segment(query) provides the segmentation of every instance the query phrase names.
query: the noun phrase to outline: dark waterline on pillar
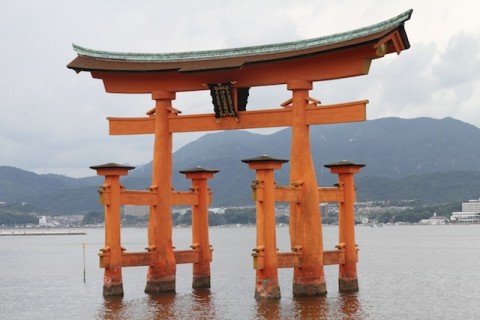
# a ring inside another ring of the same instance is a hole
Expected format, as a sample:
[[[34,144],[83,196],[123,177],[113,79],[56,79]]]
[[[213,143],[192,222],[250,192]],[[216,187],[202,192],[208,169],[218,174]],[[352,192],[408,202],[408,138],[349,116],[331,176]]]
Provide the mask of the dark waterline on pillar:
[[[176,283],[174,279],[173,281],[162,281],[156,282],[148,281],[145,288],[145,293],[150,293],[152,294],[166,292],[170,292],[175,293],[175,287]]]

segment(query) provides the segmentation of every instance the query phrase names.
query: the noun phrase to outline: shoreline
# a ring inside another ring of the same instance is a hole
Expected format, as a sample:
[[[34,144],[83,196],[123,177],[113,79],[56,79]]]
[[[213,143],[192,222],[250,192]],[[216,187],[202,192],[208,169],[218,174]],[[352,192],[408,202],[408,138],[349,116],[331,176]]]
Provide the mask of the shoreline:
[[[8,233],[2,232],[0,232],[0,237],[3,236],[40,236],[61,235],[85,235],[88,233],[81,231],[83,232],[62,232],[64,231],[57,232],[53,231],[41,232],[33,232],[27,231],[21,232],[14,232],[16,231]]]

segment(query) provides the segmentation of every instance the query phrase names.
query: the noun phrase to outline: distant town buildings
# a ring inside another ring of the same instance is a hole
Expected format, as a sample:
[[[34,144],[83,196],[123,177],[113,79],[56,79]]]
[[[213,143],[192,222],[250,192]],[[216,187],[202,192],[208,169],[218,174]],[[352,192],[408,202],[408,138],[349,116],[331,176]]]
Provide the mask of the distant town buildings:
[[[41,216],[39,219],[39,227],[46,227],[47,225],[47,217],[45,216]]]
[[[52,217],[48,216],[41,216],[39,219],[38,227],[56,227],[60,225],[58,221],[52,220]]]
[[[150,207],[148,206],[130,205],[126,205],[123,207],[124,213],[124,215],[127,216],[143,217],[148,216]]]
[[[436,212],[434,212],[433,216],[427,219],[424,219],[420,220],[420,224],[437,225],[441,224],[445,224],[449,222],[449,220],[447,217],[443,216],[438,216],[437,217]]]
[[[453,222],[460,223],[480,223],[480,200],[470,200],[467,202],[462,203],[462,211],[460,212],[453,212],[451,217],[451,221]]]

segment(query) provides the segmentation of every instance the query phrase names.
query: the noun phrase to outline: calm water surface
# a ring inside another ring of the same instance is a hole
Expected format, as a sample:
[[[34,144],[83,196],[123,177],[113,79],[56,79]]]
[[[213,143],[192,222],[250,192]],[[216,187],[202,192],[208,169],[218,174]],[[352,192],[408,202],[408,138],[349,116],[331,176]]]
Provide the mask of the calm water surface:
[[[103,270],[98,268],[98,249],[103,247],[103,229],[86,229],[87,235],[0,237],[0,319],[480,319],[480,225],[462,226],[387,226],[382,228],[356,227],[356,234],[360,257],[358,268],[360,292],[351,296],[337,293],[337,266],[325,266],[328,293],[326,297],[310,298],[293,298],[291,290],[292,269],[281,269],[279,273],[282,298],[278,301],[257,302],[254,298],[254,273],[250,253],[255,244],[255,228],[210,228],[210,241],[214,248],[212,268],[211,290],[191,290],[191,265],[177,265],[177,294],[151,296],[144,293],[146,267],[124,268],[123,275],[125,295],[123,299],[103,299],[102,294],[102,282]],[[129,251],[143,251],[146,244],[146,230],[122,229],[122,244]],[[174,245],[179,249],[188,249],[191,241],[191,229],[177,227],[174,231]],[[338,235],[337,227],[325,226],[324,231],[325,249],[333,249]],[[289,251],[288,227],[278,227],[277,232],[278,246],[281,251]],[[83,277],[84,265],[82,243],[86,243],[85,258],[86,283]]]

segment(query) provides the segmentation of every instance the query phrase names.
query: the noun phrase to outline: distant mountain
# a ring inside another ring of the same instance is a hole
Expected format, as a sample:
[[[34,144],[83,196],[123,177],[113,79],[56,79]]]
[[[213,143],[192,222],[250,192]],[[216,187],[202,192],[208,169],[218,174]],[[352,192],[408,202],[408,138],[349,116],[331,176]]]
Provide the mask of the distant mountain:
[[[329,186],[336,182],[336,176],[331,175],[323,165],[343,159],[366,164],[361,173],[356,177],[359,200],[417,199],[429,203],[467,200],[480,197],[480,128],[449,118],[439,120],[428,118],[409,119],[385,118],[356,123],[316,126],[310,127],[311,147],[319,185]],[[255,174],[240,160],[264,154],[286,159],[290,159],[291,129],[283,129],[273,134],[264,135],[243,131],[227,131],[207,134],[183,147],[174,154],[174,166],[173,185],[176,190],[187,190],[190,184],[178,171],[197,166],[220,170],[210,182],[215,206],[229,206],[251,204],[250,186]],[[10,167],[0,167],[0,201],[24,201],[50,212],[69,213],[99,209],[96,190],[102,182],[101,176],[76,179],[58,175],[41,175]],[[144,189],[151,184],[151,163],[133,170],[122,180],[128,189]],[[289,167],[288,162],[281,170],[275,172],[277,184],[288,185]]]
[[[397,118],[385,118],[364,122],[310,127],[311,147],[319,184],[329,186],[337,180],[323,165],[341,160],[346,160],[367,164],[357,178],[359,187],[363,177],[385,182],[389,179],[404,184],[413,180],[407,177],[423,177],[432,182],[432,174],[449,178],[444,181],[446,188],[455,180],[455,173],[480,172],[480,129],[469,124],[450,118],[441,119],[421,118],[408,120]],[[255,174],[239,160],[264,154],[290,159],[291,132],[289,128],[270,135],[261,135],[243,131],[232,131],[208,134],[177,151],[174,155],[174,166],[175,171],[198,165],[221,170],[210,183],[214,192],[214,201],[218,204],[241,204],[249,200],[249,192],[242,191],[243,186],[249,185]],[[411,197],[426,194],[420,199],[430,202],[448,198],[443,189],[443,197],[434,197],[437,186],[429,186],[429,190],[418,190],[410,184]],[[275,173],[279,185],[288,185],[289,163]],[[186,187],[184,179],[177,174],[174,178],[174,185],[182,188]],[[460,180],[449,193],[453,194],[463,186]],[[392,186],[387,194],[398,195],[398,187]],[[375,198],[376,194],[365,192],[366,200]],[[465,200],[461,194],[451,201]],[[480,187],[472,192],[480,194]],[[466,198],[467,190],[461,190]]]
[[[72,213],[100,208],[98,204],[98,197],[95,190],[102,182],[101,177],[90,177],[77,179],[55,174],[38,174],[8,166],[0,166],[0,202],[26,202],[42,211],[54,213]]]
[[[367,164],[363,174],[396,178],[400,178],[412,175],[419,175],[439,172],[462,171],[480,171],[480,129],[472,125],[450,118],[438,120],[429,118],[420,118],[408,120],[396,118],[386,118],[359,123],[319,126],[312,128],[312,143],[313,157],[321,162],[337,161],[341,159],[349,159]]]
[[[421,118],[409,120],[394,118],[386,118],[364,122],[317,126],[310,128],[312,155],[317,167],[322,170],[324,164],[346,159],[353,161],[366,163],[367,167],[363,170],[365,174],[395,178],[399,178],[414,174],[468,170],[480,171],[480,129],[466,123],[450,118],[439,120],[428,118]],[[187,165],[191,163],[207,163],[221,158],[237,160],[254,155],[268,154],[290,159],[291,129],[285,129],[273,134],[266,136],[240,131],[236,131],[208,134],[175,152],[175,163]]]
[[[52,174],[38,174],[13,167],[7,166],[0,166],[0,201],[6,200],[11,201],[20,201],[32,196],[44,193],[44,194],[55,193],[62,190],[73,189],[94,184],[98,184],[101,179],[96,177],[83,178],[79,179],[67,177],[62,175]]]

